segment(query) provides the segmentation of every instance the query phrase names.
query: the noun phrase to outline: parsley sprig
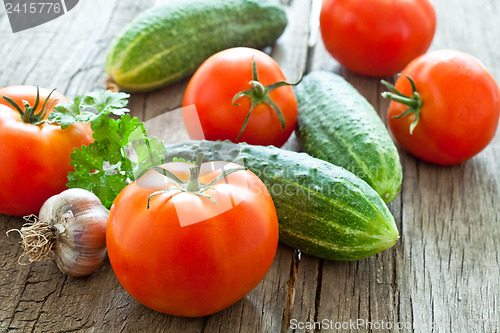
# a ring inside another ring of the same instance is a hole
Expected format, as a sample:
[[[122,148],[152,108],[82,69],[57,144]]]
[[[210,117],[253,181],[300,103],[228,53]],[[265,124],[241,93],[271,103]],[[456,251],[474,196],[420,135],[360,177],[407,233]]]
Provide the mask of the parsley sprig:
[[[104,205],[109,208],[120,191],[128,184],[152,167],[163,163],[166,151],[164,145],[157,138],[148,138],[144,124],[135,117],[133,119],[128,113],[127,105],[129,95],[121,92],[97,91],[78,96],[74,100],[58,104],[49,116],[49,122],[59,124],[63,129],[77,122],[90,123],[93,131],[94,142],[73,151],[70,164],[74,167],[74,171],[69,173],[67,186],[71,188],[83,188],[96,194]],[[137,156],[132,160],[130,156]]]

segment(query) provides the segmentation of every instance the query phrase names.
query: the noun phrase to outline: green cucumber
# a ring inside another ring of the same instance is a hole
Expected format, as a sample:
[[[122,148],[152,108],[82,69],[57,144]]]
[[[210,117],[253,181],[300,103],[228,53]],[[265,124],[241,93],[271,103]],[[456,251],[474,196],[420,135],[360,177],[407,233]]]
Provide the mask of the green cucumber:
[[[221,160],[239,163],[255,173],[265,184],[273,199],[278,217],[281,243],[300,249],[304,253],[332,260],[357,260],[365,258],[391,247],[395,244],[399,236],[393,216],[380,196],[365,182],[347,170],[306,154],[289,151],[270,146],[255,146],[242,143],[199,141],[190,141],[185,143],[167,146],[166,161],[171,161],[174,157],[194,161],[199,152],[204,152],[205,161]]]
[[[283,7],[275,0],[172,0],[165,5],[151,8],[132,21],[116,39],[108,51],[105,66],[106,71],[112,81],[125,91],[148,91],[174,82],[191,74],[210,56],[227,48],[241,46],[260,48],[273,44],[283,32],[287,24],[287,18]]]
[[[299,109],[298,126],[298,134],[302,150],[313,156],[342,167],[352,172],[367,182],[383,199],[387,203],[391,202],[397,195],[400,189],[402,181],[402,169],[398,152],[385,126],[375,110],[367,100],[350,84],[340,76],[330,72],[317,71],[309,73],[295,89]]]

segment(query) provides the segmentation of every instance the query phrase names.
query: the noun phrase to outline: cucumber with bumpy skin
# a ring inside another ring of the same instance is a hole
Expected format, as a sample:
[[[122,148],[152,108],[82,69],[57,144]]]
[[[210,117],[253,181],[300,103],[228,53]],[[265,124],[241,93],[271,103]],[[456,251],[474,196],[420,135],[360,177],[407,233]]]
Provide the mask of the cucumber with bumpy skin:
[[[210,56],[227,48],[241,46],[260,48],[273,44],[283,32],[287,24],[287,18],[284,9],[278,2],[271,0],[171,0],[165,5],[151,8],[132,21],[116,39],[108,51],[105,66],[106,71],[112,81],[125,91],[146,91],[155,89],[181,79],[191,74]]]
[[[311,155],[347,169],[363,179],[378,192],[386,203],[391,202],[397,195],[400,189],[402,181],[402,169],[398,152],[385,126],[375,110],[367,100],[350,84],[340,76],[330,72],[317,71],[306,75],[300,84],[295,89],[299,109],[298,126],[298,133],[303,151]]]
[[[174,157],[194,161],[199,152],[204,153],[205,161],[219,160],[235,162],[243,165],[256,174],[266,185],[273,199],[278,217],[281,243],[300,249],[304,253],[332,260],[357,260],[365,258],[391,247],[396,243],[399,235],[392,215],[382,199],[368,184],[349,171],[303,153],[289,151],[270,146],[266,147],[243,144],[235,144],[230,142],[190,141],[185,143],[167,146],[166,162],[171,161]]]

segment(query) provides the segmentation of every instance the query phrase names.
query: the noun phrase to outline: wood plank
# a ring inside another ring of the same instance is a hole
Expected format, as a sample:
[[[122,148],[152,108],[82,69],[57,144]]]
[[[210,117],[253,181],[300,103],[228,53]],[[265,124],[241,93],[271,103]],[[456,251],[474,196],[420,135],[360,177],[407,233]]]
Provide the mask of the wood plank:
[[[297,283],[302,289],[296,304],[301,306],[290,316],[298,322],[315,323],[321,328],[321,324],[334,328],[337,322],[341,324],[355,322],[359,319],[364,321],[381,320],[395,322],[398,310],[395,300],[396,296],[395,283],[396,268],[394,262],[400,243],[393,248],[370,258],[354,262],[336,262],[325,260],[320,260],[304,255],[298,266],[299,276]],[[379,94],[383,91],[378,79],[368,78],[357,75],[340,66],[328,53],[324,47],[318,30],[317,38],[313,38],[308,61],[308,72],[319,70],[331,71],[340,75],[356,87],[365,98],[375,107],[382,119],[385,119],[388,103],[381,98]],[[399,195],[389,207],[396,218],[396,223],[401,231],[401,226],[398,211],[401,204],[401,198]]]
[[[302,280],[310,285],[303,294],[314,293],[315,286],[310,282],[319,276],[320,288],[316,287],[316,306],[319,310],[314,316],[315,320],[332,319],[336,322],[347,323],[361,319],[375,323],[388,322],[409,325],[412,332],[449,332],[460,327],[461,322],[471,320],[468,332],[488,332],[496,330],[500,325],[498,309],[498,269],[498,229],[499,211],[488,207],[498,206],[499,194],[497,177],[499,148],[498,134],[493,143],[474,159],[460,166],[452,167],[438,167],[421,162],[399,148],[404,170],[404,181],[401,193],[389,207],[395,216],[402,238],[394,248],[370,258],[353,263],[321,262],[316,272],[313,268]],[[498,4],[488,1],[478,3],[441,1],[435,4],[439,22],[436,37],[431,49],[454,48],[473,54],[486,64],[498,81],[500,51],[490,45],[497,45],[498,26],[490,23],[498,12]],[[329,70],[342,75],[358,89],[376,109],[385,122],[388,103],[380,97],[381,87],[378,80],[362,77],[347,71],[331,58],[320,41],[314,49],[309,64],[310,70]],[[299,317],[306,321],[311,320],[310,307],[306,307]],[[358,331],[349,326],[348,331]]]
[[[31,330],[37,331],[70,330],[90,331],[94,329],[136,331],[148,326],[148,330],[189,331],[218,331],[222,327],[254,329],[254,331],[279,330],[285,309],[286,295],[293,250],[289,248],[280,246],[270,273],[257,289],[229,309],[208,318],[190,319],[167,316],[145,308],[127,294],[115,279],[108,261],[90,278],[78,279],[66,277],[59,273],[52,262],[35,263],[30,266],[21,266],[23,277],[13,276],[19,290],[14,294],[5,295],[13,300],[2,314],[2,327],[20,331]],[[33,64],[29,66],[34,72],[27,71],[25,83],[32,77],[36,79],[43,77],[53,81],[36,82],[42,86],[52,86],[54,81],[67,83],[63,92],[71,97],[81,92],[103,87],[104,77],[102,70],[104,51],[119,27],[144,8],[130,7],[130,3],[112,3],[110,12],[120,13],[102,21],[106,26],[96,24],[88,34],[82,33],[90,40],[79,40],[75,46],[88,48],[72,50],[60,65],[62,69],[55,75],[47,75],[48,65],[55,58],[59,59],[55,53],[47,53],[47,58],[36,59],[27,57]],[[149,120],[148,125],[160,124],[155,117],[180,107],[187,79],[167,88],[144,94],[133,94],[130,103],[131,114],[143,120]],[[79,21],[54,21],[49,29],[54,31],[39,31],[28,36],[10,35],[12,45],[30,39],[28,44],[37,42],[36,37],[42,33],[54,36],[54,41],[63,46],[72,45],[85,22],[81,16]],[[161,121],[167,127],[150,130],[153,134],[166,132],[169,142],[178,142],[185,139],[178,113],[170,112]],[[302,63],[297,71],[298,75],[305,63],[305,54],[296,54],[302,49],[296,44],[290,44],[297,50],[289,52],[288,45],[278,45],[283,53],[282,59],[294,67],[298,62]],[[16,258],[21,252],[17,244],[11,242],[8,248],[2,248],[6,255]],[[72,33],[67,36],[55,33],[59,29],[68,31],[67,22],[72,22]],[[7,228],[19,227],[22,219],[2,217],[13,221]],[[10,259],[8,271],[18,270],[17,263]],[[19,83],[11,73],[6,73],[13,83],[5,81],[4,85]],[[288,35],[298,32],[290,23]],[[2,283],[11,284],[13,280],[2,277]],[[88,4],[87,11],[96,8],[95,4]],[[290,55],[295,57],[295,63],[285,58]],[[307,8],[308,2],[303,1],[300,5]],[[42,293],[36,288],[43,288]]]
[[[397,264],[400,271],[398,284],[401,288],[401,312],[412,318],[414,323],[436,323],[435,332],[448,332],[459,327],[465,327],[468,331],[481,332],[493,332],[500,328],[500,313],[497,305],[499,296],[498,225],[499,217],[498,204],[500,196],[496,172],[499,166],[499,136],[497,135],[493,143],[475,158],[459,166],[449,168],[432,166],[408,156],[404,159],[406,175],[403,196],[404,251]],[[491,22],[500,14],[498,3],[491,1],[480,1],[474,4],[464,1],[453,3],[445,1],[435,3],[440,23],[431,49],[453,48],[470,53],[485,63],[499,83],[500,76],[500,50],[492,45],[499,45],[497,38],[500,28]],[[414,332],[427,332],[426,327],[419,327]]]
[[[222,328],[230,332],[242,331],[247,332],[278,332],[282,326],[282,319],[286,317],[287,308],[286,307],[290,268],[292,264],[293,251],[289,248],[280,246],[270,272],[266,276],[262,283],[258,286],[241,301],[226,309],[209,317],[204,328],[204,332],[217,332]],[[182,122],[182,96],[189,79],[187,79],[169,87],[145,94],[133,95],[131,101],[131,109],[139,108],[142,104],[143,115],[149,135],[160,138],[166,143],[172,143],[181,142],[189,139]],[[271,54],[281,66],[286,77],[292,81],[299,78],[306,65],[307,48],[309,0],[298,0],[286,2],[289,25],[282,36],[271,50]],[[292,149],[294,145],[293,138],[288,145]]]
[[[69,97],[87,91],[104,87],[104,77],[103,70],[104,52],[116,31],[116,27],[120,27],[145,6],[125,4],[115,1],[107,1],[103,3],[97,0],[81,2],[77,9],[51,22],[24,32],[12,34],[5,15],[0,18],[0,32],[5,46],[0,51],[0,56],[4,61],[0,68],[1,86],[20,84],[37,84],[44,87],[56,87]],[[87,328],[92,326],[102,312],[95,311],[99,304],[107,304],[107,299],[100,289],[110,290],[119,285],[107,262],[95,275],[87,279],[77,279],[69,278],[60,273],[52,262],[46,261],[26,266],[19,265],[16,260],[22,253],[12,234],[11,239],[2,238],[0,249],[0,259],[2,270],[0,278],[0,330],[23,331],[50,331],[63,330],[67,331]],[[4,235],[7,230],[21,227],[23,219],[0,215],[0,234]],[[89,25],[89,17],[94,19]],[[114,15],[117,10],[121,15]]]

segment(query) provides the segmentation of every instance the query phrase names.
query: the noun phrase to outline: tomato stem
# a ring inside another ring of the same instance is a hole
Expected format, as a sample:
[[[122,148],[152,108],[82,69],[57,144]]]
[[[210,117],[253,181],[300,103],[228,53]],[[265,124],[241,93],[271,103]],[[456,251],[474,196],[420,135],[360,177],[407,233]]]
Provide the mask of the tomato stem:
[[[291,83],[283,81],[276,82],[267,86],[265,86],[259,82],[258,78],[256,62],[254,56],[252,66],[252,73],[253,79],[249,82],[252,88],[240,92],[235,95],[232,101],[233,105],[239,106],[240,104],[236,103],[237,100],[242,97],[248,97],[251,101],[251,107],[247,114],[236,140],[239,140],[248,123],[248,121],[252,112],[256,106],[263,103],[269,105],[276,113],[281,124],[282,130],[284,130],[286,125],[286,120],[284,115],[278,105],[270,98],[269,93],[274,90],[282,86],[294,86],[300,83],[303,77],[303,74],[297,83]]]
[[[32,107],[25,99],[22,102],[25,110],[10,98],[6,96],[3,96],[3,99],[9,103],[20,115],[23,122],[35,125],[40,125],[45,122],[45,118],[48,111],[51,107],[57,100],[52,101],[48,106],[47,103],[52,93],[57,89],[53,89],[49,94],[45,100],[39,112],[36,112],[40,102],[39,88],[37,85],[37,93],[35,103]]]
[[[262,98],[265,96],[266,92],[266,88],[258,81],[253,81],[253,79],[250,83],[252,87],[254,94],[257,98]]]
[[[412,113],[415,115],[415,119],[413,121],[410,126],[410,134],[412,134],[419,121],[420,115],[421,110],[423,103],[422,99],[420,95],[417,91],[414,81],[409,77],[407,77],[412,87],[412,96],[407,96],[398,91],[394,86],[385,80],[381,80],[381,83],[388,88],[391,92],[383,92],[382,97],[393,101],[401,103],[407,106],[409,108],[398,116],[393,116],[392,119],[398,119],[408,115]]]
[[[199,175],[204,155],[200,152],[197,156],[196,162],[195,166],[190,168],[190,177],[188,181],[188,183],[186,187],[187,192],[198,192],[200,189]]]
[[[225,178],[232,173],[243,170],[247,168],[231,168],[225,170],[214,179],[211,183],[202,185],[199,181],[199,176],[202,163],[204,158],[204,154],[200,152],[197,157],[195,166],[190,168],[190,177],[187,183],[184,182],[171,172],[159,166],[155,166],[149,169],[155,170],[176,183],[176,187],[169,188],[152,193],[148,198],[147,205],[147,209],[149,209],[151,198],[156,195],[172,191],[186,192],[207,198],[216,203],[215,199],[205,194],[205,192],[219,181]]]

